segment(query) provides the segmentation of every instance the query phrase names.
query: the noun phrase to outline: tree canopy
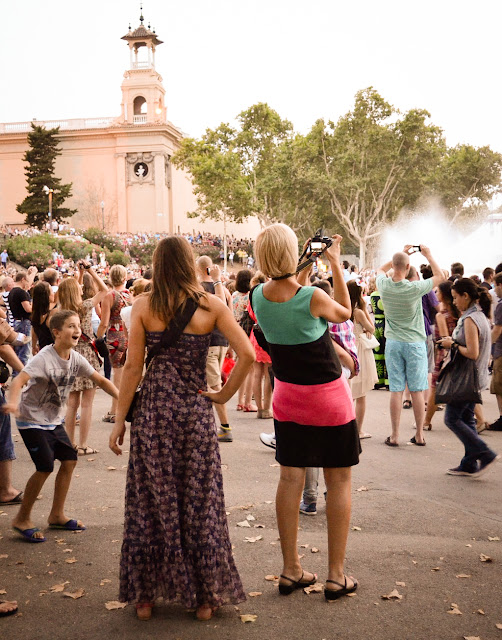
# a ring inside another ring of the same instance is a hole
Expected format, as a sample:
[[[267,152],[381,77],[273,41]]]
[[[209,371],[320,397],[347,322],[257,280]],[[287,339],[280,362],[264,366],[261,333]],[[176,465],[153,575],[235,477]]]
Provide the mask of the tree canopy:
[[[55,160],[62,153],[58,148],[57,136],[59,128],[48,129],[31,123],[31,131],[28,135],[29,148],[22,159],[28,163],[25,167],[26,171],[28,196],[24,199],[22,203],[16,206],[17,211],[25,215],[26,224],[40,228],[47,222],[49,209],[48,196],[44,193],[43,186],[53,190],[52,201],[52,218],[57,221],[61,221],[73,215],[77,211],[63,206],[65,200],[72,196],[72,184],[62,184],[60,178],[55,177]]]
[[[224,123],[214,130],[208,129],[201,140],[185,139],[173,162],[191,172],[198,204],[197,215],[241,221],[251,215],[256,215],[263,225],[276,221],[285,222],[306,237],[321,223],[331,231],[341,232],[359,251],[361,265],[365,263],[367,249],[375,243],[386,225],[394,221],[403,209],[414,210],[425,197],[432,196],[439,200],[453,224],[460,218],[467,218],[492,198],[501,188],[502,156],[489,148],[464,145],[448,148],[441,129],[432,123],[428,111],[416,108],[403,113],[389,104],[374,88],[370,87],[356,94],[353,108],[336,122],[318,120],[306,135],[295,134],[291,125],[266,104],[260,103],[239,114],[236,128]]]

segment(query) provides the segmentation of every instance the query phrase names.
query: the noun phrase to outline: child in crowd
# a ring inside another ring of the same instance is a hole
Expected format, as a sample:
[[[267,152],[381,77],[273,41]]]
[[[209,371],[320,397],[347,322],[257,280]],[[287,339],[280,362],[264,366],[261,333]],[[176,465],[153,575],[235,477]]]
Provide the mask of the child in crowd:
[[[54,459],[59,459],[61,464],[56,478],[53,503],[48,518],[49,528],[81,531],[85,529],[82,522],[65,517],[64,506],[73,471],[77,461],[77,452],[72,445],[62,424],[65,404],[75,378],[79,376],[86,376],[114,398],[118,398],[118,391],[112,383],[96,372],[86,359],[74,350],[81,335],[79,316],[74,311],[65,310],[56,312],[51,316],[50,327],[56,342],[43,348],[19,374],[13,381],[8,403],[2,406],[3,412],[15,414],[19,431],[37,469],[27,483],[20,509],[12,523],[13,529],[30,542],[38,543],[46,540],[39,528],[35,527],[31,520],[32,508],[45,482],[54,469]],[[21,396],[21,389],[27,386]]]

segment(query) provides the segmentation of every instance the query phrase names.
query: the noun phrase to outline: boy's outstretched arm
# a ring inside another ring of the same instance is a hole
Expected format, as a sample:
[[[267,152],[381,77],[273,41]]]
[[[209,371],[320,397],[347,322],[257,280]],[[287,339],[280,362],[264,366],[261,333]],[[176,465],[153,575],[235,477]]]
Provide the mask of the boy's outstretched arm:
[[[18,412],[20,395],[23,387],[30,379],[30,376],[23,371],[21,371],[14,379],[12,382],[8,398],[8,402],[4,404],[1,408],[3,413],[10,413],[15,414]]]
[[[114,398],[118,398],[118,390],[114,384],[103,376],[97,372],[96,372],[89,378],[108,394]]]

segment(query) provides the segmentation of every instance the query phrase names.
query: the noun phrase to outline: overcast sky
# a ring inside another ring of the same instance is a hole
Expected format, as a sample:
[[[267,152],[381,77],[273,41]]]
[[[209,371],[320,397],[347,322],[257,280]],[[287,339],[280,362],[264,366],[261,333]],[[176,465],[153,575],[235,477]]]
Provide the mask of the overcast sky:
[[[500,30],[502,22],[502,3],[497,0],[424,0],[415,3],[408,0],[253,0],[144,0],[145,26],[150,22],[165,43],[158,48],[156,66],[164,81],[169,120],[194,137],[224,121],[231,121],[241,111],[261,100],[292,121],[297,131],[306,132],[318,117],[335,120],[351,108],[355,92],[372,84],[386,99],[403,111],[417,106],[429,110],[434,123],[443,128],[449,144],[468,142],[477,146],[488,144],[502,152]],[[122,75],[129,65],[128,46],[120,37],[139,24],[139,2],[135,0],[0,0],[2,32],[0,43],[0,122],[120,115]]]

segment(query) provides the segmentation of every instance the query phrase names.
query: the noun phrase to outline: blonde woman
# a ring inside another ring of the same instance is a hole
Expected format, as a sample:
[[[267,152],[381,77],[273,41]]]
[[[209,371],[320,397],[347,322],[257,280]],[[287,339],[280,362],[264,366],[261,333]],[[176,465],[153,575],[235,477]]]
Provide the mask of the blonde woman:
[[[314,583],[318,576],[303,571],[298,554],[297,541],[300,502],[305,481],[306,467],[323,467],[327,490],[326,509],[328,536],[328,575],[324,591],[326,600],[333,600],[357,590],[357,580],[344,574],[344,562],[351,510],[351,467],[359,462],[360,445],[351,393],[332,343],[327,322],[342,323],[351,317],[351,303],[340,265],[340,236],[333,236],[332,243],[322,255],[329,260],[333,276],[334,300],[318,287],[301,287],[295,273],[298,260],[298,240],[292,229],[282,224],[273,224],[257,236],[255,251],[258,267],[270,280],[253,290],[252,305],[259,324],[268,342],[275,378],[273,409],[276,440],[276,458],[281,467],[276,499],[276,509],[283,561],[283,566],[279,583],[279,592],[284,595]]]
[[[112,265],[109,276],[112,288],[104,298],[101,305],[101,320],[97,332],[97,340],[105,340],[109,351],[112,370],[112,382],[119,388],[126,357],[128,342],[127,330],[120,311],[131,304],[130,295],[125,285],[127,278],[127,271],[123,265]],[[112,399],[112,405],[110,410],[103,418],[104,422],[115,422],[115,416],[117,403],[117,399]]]
[[[145,292],[146,288],[150,283],[150,281],[143,278],[137,278],[134,282],[130,288],[129,291],[131,298],[131,302],[140,295]],[[131,325],[131,320],[132,306],[126,306],[122,308],[120,313],[121,317],[125,324],[128,335],[130,331]]]
[[[93,339],[92,323],[91,321],[93,308],[101,302],[108,291],[106,285],[88,263],[79,263],[80,279],[84,279],[84,273],[90,277],[95,285],[97,292],[93,297],[85,300],[83,298],[81,286],[74,277],[64,279],[61,283],[58,290],[59,308],[63,310],[70,310],[79,314],[82,333],[75,350],[79,353],[93,366],[97,372],[100,368],[100,361],[92,345]],[[78,455],[90,455],[98,452],[87,444],[92,420],[92,408],[96,386],[88,377],[78,377],[73,384],[69,396],[65,421],[65,427],[71,442],[75,444],[75,433],[77,412],[80,405],[81,411],[77,449]]]

